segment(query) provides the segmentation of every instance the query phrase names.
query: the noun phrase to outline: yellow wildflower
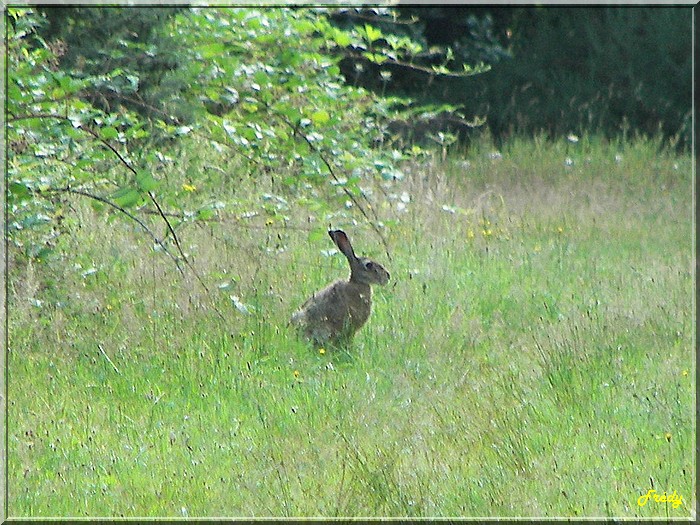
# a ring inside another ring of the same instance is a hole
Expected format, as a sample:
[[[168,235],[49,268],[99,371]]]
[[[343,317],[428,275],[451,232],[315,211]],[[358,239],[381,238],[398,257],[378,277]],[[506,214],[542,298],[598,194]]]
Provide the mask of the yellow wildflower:
[[[192,192],[196,191],[196,187],[193,185],[187,183],[183,183],[182,188],[184,191],[188,192]]]

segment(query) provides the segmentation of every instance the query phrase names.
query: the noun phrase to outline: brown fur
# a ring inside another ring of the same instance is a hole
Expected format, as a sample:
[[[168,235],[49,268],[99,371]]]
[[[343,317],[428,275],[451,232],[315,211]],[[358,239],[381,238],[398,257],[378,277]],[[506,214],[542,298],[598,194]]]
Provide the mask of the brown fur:
[[[390,277],[389,273],[379,264],[366,258],[357,258],[346,234],[340,230],[333,230],[328,233],[339,249],[346,257],[350,265],[351,273],[349,280],[339,280],[316,293],[304,303],[300,309],[292,315],[291,323],[297,327],[305,337],[319,345],[328,344],[341,345],[350,341],[354,335],[367,321],[371,312],[371,284],[385,285]]]

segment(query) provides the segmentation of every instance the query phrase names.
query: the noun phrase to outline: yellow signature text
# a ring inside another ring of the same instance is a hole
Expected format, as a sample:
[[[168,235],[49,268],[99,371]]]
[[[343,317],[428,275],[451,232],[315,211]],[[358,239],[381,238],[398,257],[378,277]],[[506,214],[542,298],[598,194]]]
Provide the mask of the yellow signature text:
[[[674,509],[683,504],[683,499],[681,495],[677,494],[675,490],[669,495],[665,492],[662,494],[658,494],[656,490],[651,489],[646,493],[638,498],[638,505],[641,507],[646,505],[651,498],[658,503],[671,503]]]

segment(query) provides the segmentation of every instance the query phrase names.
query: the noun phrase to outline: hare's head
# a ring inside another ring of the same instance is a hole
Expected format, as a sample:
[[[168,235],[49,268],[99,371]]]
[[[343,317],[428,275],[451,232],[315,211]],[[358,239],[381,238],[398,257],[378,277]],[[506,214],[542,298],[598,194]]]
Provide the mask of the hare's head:
[[[365,257],[357,257],[347,236],[342,230],[332,230],[327,232],[341,252],[345,255],[349,262],[351,270],[350,282],[365,284],[369,285],[374,284],[384,285],[388,283],[390,276],[389,272],[380,264]]]

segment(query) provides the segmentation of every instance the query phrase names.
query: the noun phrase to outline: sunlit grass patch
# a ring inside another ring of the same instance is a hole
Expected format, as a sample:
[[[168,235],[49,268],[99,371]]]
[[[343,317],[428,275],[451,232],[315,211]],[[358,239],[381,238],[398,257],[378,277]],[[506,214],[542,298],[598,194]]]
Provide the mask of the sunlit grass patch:
[[[688,517],[695,505],[694,444],[693,264],[689,157],[647,152],[651,145],[599,144],[582,140],[574,144],[516,143],[497,154],[482,148],[451,162],[407,166],[405,179],[382,186],[388,199],[385,235],[390,254],[372,230],[339,215],[359,251],[385,264],[393,279],[374,293],[372,317],[348,349],[313,347],[298,339],[288,326],[289,316],[318,287],[348,275],[347,264],[325,238],[326,216],[299,230],[262,219],[258,229],[236,223],[182,230],[182,240],[211,289],[209,295],[193,280],[182,280],[170,263],[127,227],[76,208],[82,222],[91,224],[60,240],[65,257],[15,268],[10,272],[8,445],[10,515],[20,516],[423,516],[547,516]],[[683,506],[636,502],[650,488],[683,494]],[[306,225],[307,214],[291,205],[289,225]],[[663,193],[648,189],[662,183]]]

